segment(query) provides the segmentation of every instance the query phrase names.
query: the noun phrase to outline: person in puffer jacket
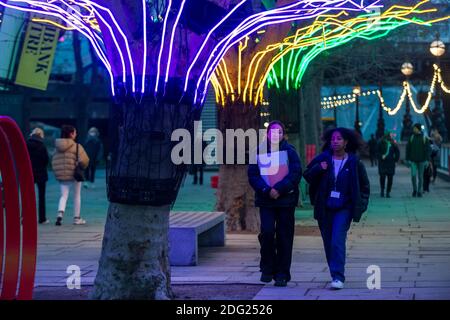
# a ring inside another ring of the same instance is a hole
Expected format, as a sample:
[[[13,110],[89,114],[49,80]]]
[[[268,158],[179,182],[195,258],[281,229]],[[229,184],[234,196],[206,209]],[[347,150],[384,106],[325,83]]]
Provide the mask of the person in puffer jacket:
[[[73,223],[76,225],[86,224],[86,221],[80,217],[81,205],[81,182],[75,180],[74,175],[77,164],[77,145],[78,145],[78,162],[82,168],[86,169],[89,163],[89,158],[81,144],[76,143],[77,130],[73,126],[67,125],[63,125],[61,131],[61,138],[55,141],[56,152],[52,159],[52,166],[56,179],[59,181],[61,194],[59,202],[57,217],[55,225],[61,226],[69,194],[70,187],[72,186],[74,190],[74,219]]]

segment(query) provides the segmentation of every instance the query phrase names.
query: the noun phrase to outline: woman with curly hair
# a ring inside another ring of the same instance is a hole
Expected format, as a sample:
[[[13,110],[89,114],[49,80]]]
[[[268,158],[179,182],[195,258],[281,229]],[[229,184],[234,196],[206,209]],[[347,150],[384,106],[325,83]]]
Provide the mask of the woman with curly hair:
[[[332,279],[331,288],[340,289],[344,288],[345,277],[346,237],[352,221],[359,222],[362,215],[367,209],[370,192],[370,185],[365,167],[356,154],[362,144],[358,135],[351,130],[344,128],[335,128],[325,133],[323,137],[324,144],[322,153],[312,160],[304,173],[304,178],[309,184],[310,199],[314,209],[314,217],[318,222],[322,237],[327,261]]]

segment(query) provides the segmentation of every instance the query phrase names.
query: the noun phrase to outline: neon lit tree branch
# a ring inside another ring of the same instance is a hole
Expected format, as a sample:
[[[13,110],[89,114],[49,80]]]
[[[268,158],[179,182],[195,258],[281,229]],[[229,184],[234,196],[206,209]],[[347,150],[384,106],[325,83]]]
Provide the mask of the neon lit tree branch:
[[[415,5],[410,7],[402,6],[393,6],[385,11],[380,13],[379,17],[371,17],[371,15],[362,15],[355,19],[341,22],[342,26],[339,26],[338,21],[333,18],[329,18],[325,19],[324,33],[316,35],[311,39],[296,41],[292,44],[288,43],[284,49],[274,58],[269,66],[270,70],[267,70],[263,79],[258,84],[258,89],[257,94],[253,101],[262,96],[262,90],[266,80],[268,84],[287,91],[300,88],[306,69],[313,59],[323,52],[345,44],[355,39],[374,40],[387,36],[391,32],[396,29],[411,24],[415,24],[425,26],[430,26],[434,23],[448,19],[448,17],[439,18],[426,21],[418,17],[421,15],[436,12],[436,9],[419,9],[429,0],[421,1]],[[368,24],[367,21],[374,21]]]
[[[64,28],[75,29],[88,39],[110,75],[111,81],[111,92],[115,99],[110,112],[111,135],[115,142],[112,148],[112,157],[107,176],[108,197],[110,201],[99,268],[95,282],[93,297],[103,299],[137,298],[142,299],[165,299],[171,297],[168,252],[168,215],[185,172],[185,166],[173,164],[170,158],[172,146],[171,134],[175,128],[192,128],[193,120],[198,119],[206,93],[206,89],[217,65],[228,50],[248,35],[270,25],[310,20],[322,14],[344,9],[357,12],[378,7],[381,0],[354,1],[346,0],[287,0],[284,6],[250,15],[244,7],[252,1],[216,0],[154,0],[127,1],[119,0],[0,0],[0,5],[36,14],[38,19],[55,21],[45,23],[62,24]]]
[[[196,103],[201,103],[204,99],[207,87],[215,68],[228,49],[250,34],[266,26],[295,21],[309,20],[328,12],[344,8],[349,11],[368,10],[379,7],[380,0],[364,1],[334,0],[323,1],[313,0],[297,0],[286,6],[266,11],[246,17],[242,17],[236,27],[219,41],[216,36],[228,31],[224,26],[226,21],[236,15],[248,0],[242,0],[234,6],[230,5],[231,1],[222,1],[229,11],[205,34],[198,35],[189,30],[188,16],[193,9],[188,0],[181,0],[177,8],[172,0],[165,1],[159,16],[163,16],[162,22],[157,23],[161,30],[155,30],[149,21],[148,8],[154,1],[143,0],[125,4],[118,0],[109,1],[105,0],[92,1],[88,0],[56,0],[47,2],[42,0],[13,0],[7,1],[1,0],[0,5],[20,10],[59,18],[71,28],[79,31],[90,41],[111,76],[111,88],[113,95],[119,94],[118,90],[125,88],[136,94],[143,94],[154,89],[154,93],[164,93],[170,78],[183,78],[183,94],[194,93]],[[175,59],[180,53],[175,43],[183,37],[189,42],[189,47],[198,49],[188,53],[186,59]],[[157,37],[158,41],[153,41],[152,37]],[[22,7],[26,3],[29,7]],[[181,35],[182,31],[188,34]],[[160,32],[148,34],[156,31]]]
[[[230,50],[218,66],[212,79],[212,83],[215,90],[217,103],[223,105],[227,103],[233,103],[237,96],[245,103],[250,102],[256,105],[263,101],[263,88],[267,82],[268,87],[274,86],[289,91],[298,89],[301,85],[303,77],[311,61],[323,52],[345,44],[355,39],[374,40],[386,36],[395,29],[411,23],[430,26],[434,22],[447,18],[442,18],[432,21],[424,21],[416,18],[420,15],[436,11],[436,9],[418,9],[428,1],[421,1],[414,6],[407,7],[403,6],[394,6],[379,14],[364,14],[354,18],[348,18],[348,13],[344,11],[334,15],[322,15],[315,20],[313,24],[296,30],[295,35],[286,38],[281,42],[273,43],[252,55],[252,49],[248,50],[248,37],[236,47],[237,57]],[[241,62],[243,53],[251,56],[251,60],[247,65]],[[238,75],[237,81],[235,73],[237,68]],[[271,61],[264,64],[265,60]]]
[[[280,104],[271,106],[272,118],[283,120],[288,125],[293,122],[293,126],[289,133],[290,141],[299,148],[301,155],[305,155],[305,143],[314,144],[320,140],[319,124],[320,116],[313,117],[314,112],[320,113],[319,102],[314,110],[300,107],[299,102],[302,97],[297,92],[305,72],[311,61],[323,51],[346,43],[358,37],[367,39],[384,36],[389,30],[414,21],[412,17],[429,11],[418,11],[412,6],[404,8],[397,7],[387,10],[380,15],[362,15],[355,17],[344,11],[322,15],[309,25],[295,30],[292,35],[280,42],[280,34],[287,34],[291,26],[280,25],[275,28],[267,28],[245,38],[226,54],[217,67],[212,78],[217,104],[225,108],[219,108],[219,127],[222,131],[229,127],[245,129],[260,127],[259,114],[263,109],[252,107],[260,105],[263,99],[263,89],[272,65],[282,64],[281,74],[287,75],[288,69],[290,77],[283,77],[282,90],[278,90]],[[229,230],[258,230],[258,212],[253,206],[252,191],[245,179],[245,167],[221,165],[219,172],[219,180],[222,184],[216,193],[217,197],[216,209],[227,213],[227,222]],[[289,61],[280,58],[292,56]],[[317,97],[320,101],[320,92]]]

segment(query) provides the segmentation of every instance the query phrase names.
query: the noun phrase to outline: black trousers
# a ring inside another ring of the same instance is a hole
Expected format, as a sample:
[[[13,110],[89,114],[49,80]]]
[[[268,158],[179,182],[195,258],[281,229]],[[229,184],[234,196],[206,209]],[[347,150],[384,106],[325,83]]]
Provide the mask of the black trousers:
[[[385,190],[385,186],[386,176],[387,178],[387,190],[386,188],[387,193],[390,193],[392,188],[393,182],[393,175],[387,175],[383,174],[381,175],[380,176],[380,182],[381,190],[383,191]]]
[[[295,207],[280,207],[276,208],[266,207],[260,207],[261,228],[261,232],[258,237],[261,247],[260,254],[261,252],[260,268],[262,273],[272,275],[276,279],[283,279],[290,281],[291,277],[290,270],[291,265],[295,225]]]
[[[426,192],[429,192],[430,190],[429,188],[432,176],[433,176],[432,168],[428,167],[424,170],[423,186],[423,190]]]
[[[371,154],[369,155],[371,163],[371,167],[375,166],[376,164],[377,166],[377,159],[376,154]]]
[[[38,209],[39,219],[39,223],[46,221],[46,181],[42,181],[44,182],[36,182],[36,184],[38,191]]]
[[[85,173],[86,177],[86,180],[92,183],[94,183],[95,179],[96,165],[97,165],[94,161],[94,163],[91,164],[90,162],[89,166],[86,169]]]

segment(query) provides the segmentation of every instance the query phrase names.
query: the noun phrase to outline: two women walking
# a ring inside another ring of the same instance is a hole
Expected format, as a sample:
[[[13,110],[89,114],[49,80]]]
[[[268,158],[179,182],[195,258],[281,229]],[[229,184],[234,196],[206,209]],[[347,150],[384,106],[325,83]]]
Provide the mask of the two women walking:
[[[324,136],[323,152],[312,160],[303,175],[309,186],[311,202],[314,206],[314,217],[318,222],[323,241],[327,261],[331,276],[331,288],[340,289],[344,288],[345,276],[346,236],[352,221],[359,222],[362,215],[367,209],[370,192],[370,185],[365,167],[356,154],[361,145],[357,136],[353,131],[343,128],[337,128],[327,132]],[[273,133],[278,132],[280,141],[280,151],[287,151],[288,173],[278,182],[271,186],[261,173],[263,169],[261,165],[250,165],[248,171],[249,181],[256,193],[255,205],[260,208],[261,226],[261,231],[258,237],[261,245],[261,255],[260,266],[262,282],[270,282],[275,279],[275,286],[285,286],[291,278],[290,272],[295,224],[295,210],[299,197],[299,191],[298,186],[301,179],[301,166],[299,157],[294,148],[284,140],[284,128],[282,124],[276,121],[269,124],[267,132],[268,154],[273,137]]]

